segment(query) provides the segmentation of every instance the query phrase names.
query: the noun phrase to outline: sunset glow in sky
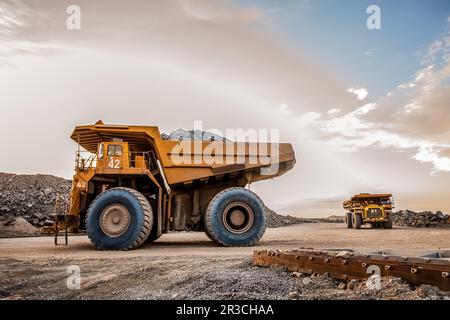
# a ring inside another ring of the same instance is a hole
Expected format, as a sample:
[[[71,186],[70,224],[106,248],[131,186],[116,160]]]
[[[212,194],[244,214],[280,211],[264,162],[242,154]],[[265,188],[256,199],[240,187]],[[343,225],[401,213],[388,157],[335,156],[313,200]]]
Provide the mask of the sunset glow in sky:
[[[280,178],[251,185],[269,206],[283,213],[306,216],[342,214],[341,202],[352,194],[363,192],[389,192],[394,194],[397,208],[402,209],[450,211],[450,4],[449,0],[344,1],[322,0],[277,1],[273,0],[196,1],[192,0],[162,1],[68,1],[54,0],[0,1],[0,143],[3,149],[0,159],[0,171],[18,173],[47,173],[70,178],[73,172],[73,158],[76,145],[68,138],[75,125],[93,123],[102,118],[104,123],[157,125],[164,132],[193,127],[194,121],[202,121],[204,129],[249,128],[280,129],[281,141],[293,143],[297,158],[295,169]],[[68,30],[66,9],[73,3],[81,8],[81,30]],[[377,4],[381,11],[381,30],[367,29],[367,6]]]

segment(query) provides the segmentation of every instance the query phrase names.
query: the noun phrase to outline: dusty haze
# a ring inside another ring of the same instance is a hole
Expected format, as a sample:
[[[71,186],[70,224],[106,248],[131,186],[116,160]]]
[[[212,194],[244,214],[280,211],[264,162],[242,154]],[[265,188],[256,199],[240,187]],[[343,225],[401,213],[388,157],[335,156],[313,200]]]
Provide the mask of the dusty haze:
[[[304,216],[342,214],[341,203],[344,198],[359,192],[393,192],[398,209],[450,211],[450,98],[450,39],[448,26],[434,43],[430,43],[421,70],[380,99],[372,100],[370,92],[348,90],[359,85],[345,75],[332,72],[326,61],[318,61],[308,50],[290,42],[272,22],[270,13],[258,7],[242,7],[227,1],[96,1],[76,1],[82,11],[82,30],[70,32],[66,27],[68,1],[45,0],[41,1],[0,1],[0,143],[3,149],[0,159],[0,171],[19,173],[47,173],[70,178],[73,170],[75,143],[68,138],[75,125],[93,123],[101,118],[105,123],[158,125],[163,132],[192,127],[196,120],[203,121],[204,129],[249,128],[280,128],[281,141],[293,143],[298,162],[293,170],[280,178],[252,185],[269,206],[282,212]]]

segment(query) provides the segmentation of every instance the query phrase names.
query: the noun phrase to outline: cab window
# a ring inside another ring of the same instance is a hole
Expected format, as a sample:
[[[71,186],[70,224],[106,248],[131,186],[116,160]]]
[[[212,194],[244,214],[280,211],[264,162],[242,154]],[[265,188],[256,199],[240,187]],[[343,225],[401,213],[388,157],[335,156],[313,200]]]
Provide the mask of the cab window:
[[[108,148],[108,156],[121,156],[122,154],[122,146],[120,145],[109,145]]]

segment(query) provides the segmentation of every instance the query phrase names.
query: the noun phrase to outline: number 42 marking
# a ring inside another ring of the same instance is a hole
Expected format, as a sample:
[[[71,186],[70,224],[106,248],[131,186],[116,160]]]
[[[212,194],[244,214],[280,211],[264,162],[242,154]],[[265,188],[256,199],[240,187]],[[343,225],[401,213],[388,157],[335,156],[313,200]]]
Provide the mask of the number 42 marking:
[[[110,160],[108,164],[108,167],[114,169],[119,169],[120,167],[120,160],[118,159],[110,158]]]

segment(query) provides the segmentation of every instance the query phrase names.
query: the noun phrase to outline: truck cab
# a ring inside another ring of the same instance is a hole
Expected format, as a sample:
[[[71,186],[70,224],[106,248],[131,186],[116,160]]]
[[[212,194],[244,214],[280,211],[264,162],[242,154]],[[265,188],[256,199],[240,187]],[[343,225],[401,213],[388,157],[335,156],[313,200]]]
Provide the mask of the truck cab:
[[[124,167],[129,167],[128,150],[128,144],[125,142],[120,142],[116,141],[114,142],[103,142],[99,143],[97,158],[97,167],[113,169],[121,169]]]
[[[109,142],[103,142],[99,143],[97,155],[96,168],[111,169],[137,168],[144,169],[149,169],[150,162],[151,156],[150,158],[151,151],[145,152],[130,151],[128,143],[120,140]]]

